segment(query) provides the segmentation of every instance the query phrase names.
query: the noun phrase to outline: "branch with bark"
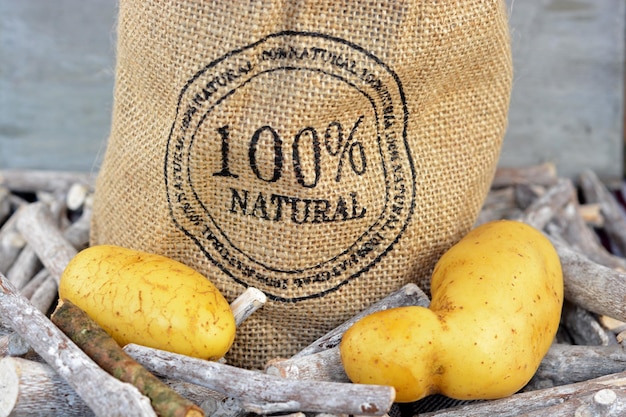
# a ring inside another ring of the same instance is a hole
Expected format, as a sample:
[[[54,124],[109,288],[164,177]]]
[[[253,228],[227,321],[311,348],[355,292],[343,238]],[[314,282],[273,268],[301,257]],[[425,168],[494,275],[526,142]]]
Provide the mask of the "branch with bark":
[[[626,414],[626,372],[621,372],[578,383],[520,393],[503,399],[488,401],[461,406],[435,412],[420,413],[420,417],[490,417],[494,416],[505,417],[531,416],[542,417],[548,416],[553,417],[589,416],[591,417],[618,416]],[[579,409],[578,413],[587,412],[590,414],[575,414]],[[614,395],[603,390],[611,390]],[[607,395],[607,400],[602,396]]]
[[[201,417],[205,415],[198,406],[181,396],[162,382],[156,377],[135,361],[118,345],[116,341],[83,311],[69,301],[65,300],[57,308],[51,318],[54,323],[91,358],[101,367],[119,380],[132,384],[144,395],[150,398],[153,409],[161,417]]]

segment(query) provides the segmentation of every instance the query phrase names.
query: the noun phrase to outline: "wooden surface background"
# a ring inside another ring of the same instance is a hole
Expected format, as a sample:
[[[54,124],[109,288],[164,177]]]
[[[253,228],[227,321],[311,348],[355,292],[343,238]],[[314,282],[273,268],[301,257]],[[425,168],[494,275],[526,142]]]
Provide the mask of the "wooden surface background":
[[[584,168],[592,169],[605,179],[621,179],[623,170],[623,147],[624,39],[626,16],[626,3],[622,0],[506,0],[510,15],[515,75],[508,130],[501,157],[502,166],[525,166],[549,161],[556,163],[559,173],[566,176],[575,176]],[[114,73],[116,1],[110,0],[34,0],[22,1],[0,0],[0,168],[25,168],[97,171],[109,131]]]

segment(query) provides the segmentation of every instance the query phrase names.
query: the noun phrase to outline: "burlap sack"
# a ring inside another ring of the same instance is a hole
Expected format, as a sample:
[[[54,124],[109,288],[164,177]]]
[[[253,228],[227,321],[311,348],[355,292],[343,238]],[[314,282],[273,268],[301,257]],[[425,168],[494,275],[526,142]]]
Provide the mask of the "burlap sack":
[[[231,301],[249,285],[265,291],[271,301],[240,328],[228,362],[242,367],[259,368],[269,359],[291,355],[371,303],[413,280],[428,289],[428,278],[438,257],[473,225],[488,189],[494,172],[506,124],[512,73],[505,2],[490,0],[430,1],[282,1],[120,0],[114,111],[110,140],[97,182],[91,244],[109,243],[164,254],[196,268],[216,284]]]

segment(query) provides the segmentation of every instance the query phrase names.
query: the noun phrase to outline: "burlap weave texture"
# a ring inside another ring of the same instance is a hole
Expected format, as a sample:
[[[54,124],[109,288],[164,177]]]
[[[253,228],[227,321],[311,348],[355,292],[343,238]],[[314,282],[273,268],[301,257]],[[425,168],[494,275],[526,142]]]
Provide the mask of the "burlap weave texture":
[[[271,301],[241,327],[227,360],[236,365],[258,369],[269,359],[291,355],[360,310],[410,281],[428,289],[428,278],[438,257],[471,228],[488,190],[495,169],[506,124],[512,72],[505,2],[490,0],[428,1],[277,1],[120,0],[115,97],[111,134],[97,182],[91,244],[109,243],[166,255],[199,269],[231,300],[251,285],[266,292]]]

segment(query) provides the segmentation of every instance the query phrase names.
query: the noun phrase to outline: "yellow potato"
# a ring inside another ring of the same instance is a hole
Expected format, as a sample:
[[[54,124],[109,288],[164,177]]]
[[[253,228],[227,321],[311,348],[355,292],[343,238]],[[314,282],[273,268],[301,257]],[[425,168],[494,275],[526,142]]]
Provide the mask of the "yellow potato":
[[[236,328],[233,314],[227,301],[215,286],[205,277],[190,267],[166,257],[109,245],[98,245],[83,250],[70,261],[63,273],[59,288],[60,298],[70,301],[82,309],[114,338],[121,345],[133,343],[205,359],[216,359],[224,355],[233,343]]]
[[[534,374],[550,346],[558,329],[563,301],[563,281],[560,260],[549,240],[534,228],[519,222],[502,220],[488,223],[474,229],[440,258],[433,272],[431,284],[432,301],[429,307],[401,307],[372,314],[359,321],[346,332],[340,346],[341,358],[347,374],[353,382],[395,386],[397,402],[415,401],[436,392],[456,399],[495,399],[513,394],[525,385]]]

